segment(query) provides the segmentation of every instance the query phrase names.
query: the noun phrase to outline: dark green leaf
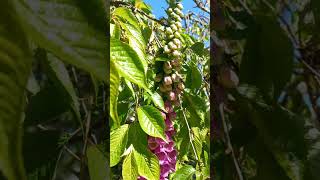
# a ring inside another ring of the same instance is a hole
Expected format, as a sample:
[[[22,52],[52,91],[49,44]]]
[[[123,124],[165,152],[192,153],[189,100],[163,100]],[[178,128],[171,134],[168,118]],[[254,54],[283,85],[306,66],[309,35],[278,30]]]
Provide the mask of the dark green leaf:
[[[199,56],[202,56],[204,52],[204,44],[201,42],[197,42],[195,43],[190,47],[193,51],[193,52]]]
[[[248,38],[240,68],[240,82],[257,86],[262,91],[266,94],[272,93],[273,91],[272,97],[277,98],[285,84],[290,80],[293,66],[293,47],[291,42],[288,37],[284,32],[275,18],[264,16],[256,16],[256,24],[251,26],[250,35]]]
[[[110,177],[110,175],[107,170],[108,166],[107,159],[103,152],[99,150],[96,146],[89,146],[87,150],[86,154],[88,161],[88,165],[90,177],[91,180],[108,180]]]
[[[21,124],[23,120],[22,112],[24,112],[25,104],[25,90],[31,70],[32,61],[31,54],[29,47],[29,43],[27,39],[20,23],[21,22],[15,11],[13,1],[6,0],[1,1],[0,12],[0,98],[0,165],[0,170],[7,179],[18,179],[25,180],[26,178],[23,164],[22,149],[22,137]]]
[[[107,64],[106,57],[107,47],[105,43],[106,39],[105,35],[105,31],[97,31],[93,25],[88,22],[88,17],[78,5],[78,1],[68,0],[57,1],[51,0],[39,1],[41,0],[13,0],[16,10],[19,15],[22,24],[28,35],[41,47],[46,49],[65,62],[72,64],[91,73],[100,80],[107,81],[107,77],[108,73],[106,68]],[[93,2],[86,2],[86,6],[91,6]],[[96,12],[101,12],[101,6]],[[94,19],[89,22],[95,22],[98,19]],[[102,23],[107,23],[104,19]]]

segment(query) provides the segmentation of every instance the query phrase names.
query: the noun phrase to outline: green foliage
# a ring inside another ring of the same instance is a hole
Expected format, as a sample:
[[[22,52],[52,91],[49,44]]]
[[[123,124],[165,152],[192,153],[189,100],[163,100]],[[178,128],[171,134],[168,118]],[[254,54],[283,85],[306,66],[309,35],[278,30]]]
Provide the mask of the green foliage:
[[[88,141],[100,144],[102,139],[98,132],[100,128],[95,131],[89,130],[102,121],[102,114],[107,104],[101,92],[101,87],[108,79],[105,38],[106,23],[105,4],[98,0],[88,2],[84,1],[64,0],[59,1],[47,0],[43,1],[19,0],[9,1],[5,0],[1,5],[0,32],[0,62],[1,66],[0,73],[0,97],[0,109],[1,113],[0,120],[0,174],[11,180],[38,179],[50,179],[59,178],[65,179],[65,173],[71,173],[69,168],[61,174],[61,167],[71,162],[82,167],[80,175],[84,178],[84,170],[88,165],[86,161],[72,161],[79,158],[77,154],[85,155]],[[96,173],[90,170],[90,175],[94,180]],[[106,160],[100,159],[100,162],[106,163]],[[84,81],[83,76],[90,77]],[[92,169],[92,160],[89,169]],[[80,104],[79,99],[84,99]],[[80,133],[83,138],[78,138]],[[91,10],[96,9],[94,14]],[[95,155],[90,154],[90,158]]]
[[[122,178],[116,174],[121,174],[123,179],[137,179],[140,175],[151,180],[158,180],[160,176],[160,167],[158,158],[148,148],[148,137],[156,137],[166,140],[165,129],[166,126],[161,111],[166,112],[164,106],[164,101],[169,97],[160,95],[164,93],[159,90],[159,83],[154,81],[156,74],[163,71],[164,63],[172,60],[171,56],[164,53],[163,41],[169,38],[162,29],[163,25],[158,22],[169,23],[164,20],[156,21],[149,18],[154,16],[151,12],[151,8],[142,1],[133,1],[126,3],[111,3],[110,30],[111,39],[110,44],[111,66],[111,91],[114,96],[119,93],[118,100],[114,97],[110,97],[111,107],[110,115],[113,120],[112,125],[111,134],[113,138],[119,130],[115,124],[119,124],[120,127],[127,125],[128,131],[127,140],[119,137],[117,141],[118,146],[109,146],[113,149],[121,149],[120,153],[114,153],[111,157],[114,161],[112,170],[114,174],[114,178]],[[181,70],[186,86],[185,94],[181,96],[182,108],[181,110],[178,105],[174,110],[177,114],[176,120],[174,121],[176,133],[174,140],[178,152],[177,167],[187,167],[179,171],[175,178],[186,177],[192,178],[196,171],[207,171],[207,178],[209,165],[208,156],[208,146],[204,145],[207,141],[209,136],[209,99],[208,89],[205,89],[206,83],[204,77],[209,75],[209,57],[208,48],[204,48],[205,44],[204,39],[209,39],[207,35],[200,38],[187,33],[184,29],[179,36],[182,45],[181,52],[183,59]],[[194,143],[196,149],[191,148],[190,142]],[[170,1],[169,4],[175,6],[176,1]],[[133,11],[131,6],[135,6],[136,11]],[[122,140],[121,148],[118,148],[121,142]],[[125,149],[122,148],[125,143]]]

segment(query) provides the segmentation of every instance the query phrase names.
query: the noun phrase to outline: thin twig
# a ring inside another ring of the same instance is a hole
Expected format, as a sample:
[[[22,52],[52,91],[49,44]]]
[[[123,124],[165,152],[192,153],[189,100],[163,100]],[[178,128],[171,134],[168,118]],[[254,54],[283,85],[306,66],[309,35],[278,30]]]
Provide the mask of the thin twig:
[[[53,173],[52,180],[55,180],[56,178],[57,171],[58,165],[59,163],[64,149],[62,148],[60,151],[60,152],[57,159]]]
[[[239,180],[243,180],[243,176],[239,165],[234,153],[233,147],[232,146],[230,137],[229,132],[226,121],[224,115],[224,104],[222,103],[220,104],[219,105],[219,111],[221,118],[224,130],[226,137],[228,149],[232,152],[231,153],[234,163],[239,179]]]
[[[64,146],[64,149],[72,156],[79,161],[81,161],[81,159],[72,151],[66,146]]]
[[[126,2],[118,1],[111,1],[110,4],[117,7],[121,6],[125,6],[127,7],[134,12],[137,12],[154,21],[164,26],[169,26],[166,23],[153,17],[142,11],[138,9],[130,4]]]
[[[198,8],[204,11],[205,12],[210,14],[209,8],[208,10],[203,3],[204,2],[202,2],[199,0],[193,0]]]
[[[198,158],[198,155],[196,151],[195,147],[193,143],[193,138],[192,131],[190,127],[186,117],[185,112],[182,106],[180,106],[180,108],[183,114],[184,118],[185,121],[188,129],[190,143],[192,147],[195,157],[200,168],[200,162]],[[180,98],[179,99],[180,101]]]

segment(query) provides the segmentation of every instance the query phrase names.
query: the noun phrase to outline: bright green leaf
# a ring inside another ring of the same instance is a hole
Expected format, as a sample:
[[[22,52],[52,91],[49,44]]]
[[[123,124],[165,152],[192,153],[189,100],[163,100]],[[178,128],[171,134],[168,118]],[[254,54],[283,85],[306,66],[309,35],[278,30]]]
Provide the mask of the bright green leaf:
[[[140,148],[139,150],[135,150],[134,152],[134,156],[138,167],[138,174],[148,179],[149,180],[159,180],[160,176],[160,167],[158,158],[152,153],[146,149],[144,149]]]
[[[131,82],[132,82],[144,88],[146,87],[145,79],[145,75],[143,67],[139,58],[135,51],[127,44],[124,43],[119,40],[111,38],[110,43],[110,50],[111,62],[113,62],[120,75],[122,76]]]
[[[142,106],[137,109],[138,119],[141,127],[144,131],[146,133],[151,136],[161,138],[166,141],[166,137],[164,132],[165,130],[165,125],[164,120],[159,110],[156,108],[152,106]]]
[[[112,119],[111,129],[118,128],[120,125],[120,123],[117,110],[117,101],[119,93],[120,79],[119,75],[117,71],[113,62],[110,62],[110,115]]]
[[[187,180],[191,180],[196,171],[191,165],[186,165],[176,171],[174,176],[173,176],[172,180],[182,180],[180,179]]]
[[[127,8],[123,7],[119,7],[118,9],[117,7],[113,13],[113,15],[119,17],[124,20],[125,20],[135,27],[137,29],[139,29],[139,26],[138,22],[136,18],[131,11]]]
[[[111,132],[110,137],[110,166],[112,167],[119,163],[121,156],[123,153],[125,149],[127,143],[128,137],[128,131],[129,127],[128,124],[124,124],[126,125],[123,125],[119,128],[116,129]]]
[[[126,157],[124,160],[122,167],[122,175],[124,180],[137,180],[138,176],[138,169],[135,158],[134,157],[134,153],[132,152],[130,152]]]

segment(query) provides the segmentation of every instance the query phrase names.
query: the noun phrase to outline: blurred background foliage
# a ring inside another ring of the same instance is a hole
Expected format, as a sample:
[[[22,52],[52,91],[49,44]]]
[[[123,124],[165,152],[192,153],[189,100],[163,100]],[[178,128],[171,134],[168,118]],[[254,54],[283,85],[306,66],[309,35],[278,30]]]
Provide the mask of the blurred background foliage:
[[[320,3],[316,0],[299,1],[295,0],[259,0],[255,1],[247,0],[228,0],[224,1],[215,1],[212,7],[211,36],[212,57],[211,62],[214,102],[213,109],[214,113],[212,126],[214,128],[211,153],[211,164],[214,168],[214,180],[233,180],[237,179],[260,180],[268,179],[285,180],[319,180],[320,176],[318,170],[320,157],[319,110],[320,94],[319,67],[319,32]]]
[[[107,125],[107,95],[106,86],[108,82],[108,72],[106,38],[105,34],[107,30],[106,15],[106,1],[96,0],[92,1],[58,0],[5,0],[1,2],[0,35],[0,122],[0,179],[19,180],[29,179],[33,180],[64,179],[107,179],[107,158],[106,153]]]

